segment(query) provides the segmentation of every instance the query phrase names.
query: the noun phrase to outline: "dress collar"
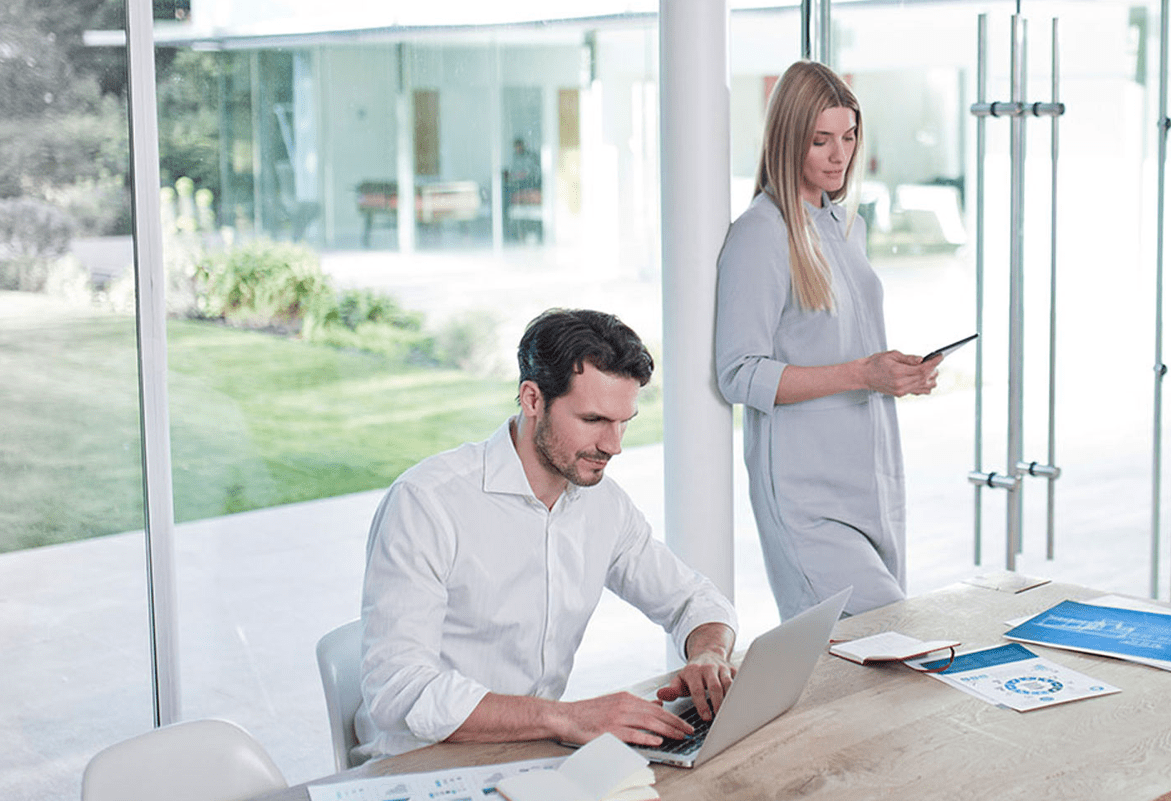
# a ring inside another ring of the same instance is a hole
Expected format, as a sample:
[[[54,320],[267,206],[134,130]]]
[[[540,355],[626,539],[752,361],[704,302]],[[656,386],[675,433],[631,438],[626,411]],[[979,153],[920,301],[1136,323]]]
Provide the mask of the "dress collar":
[[[841,222],[845,216],[843,207],[839,204],[834,203],[830,198],[827,192],[823,191],[821,198],[822,204],[820,208],[813,205],[807,201],[803,200],[802,201],[810,218],[816,218],[817,216],[827,214],[837,222]],[[771,185],[766,185],[762,192],[766,194],[775,202],[775,194]]]
[[[824,215],[828,215],[838,222],[842,221],[844,217],[844,210],[842,206],[833,202],[824,190],[821,196],[822,207],[818,208],[807,201],[803,201],[807,209],[807,213],[814,218]]]

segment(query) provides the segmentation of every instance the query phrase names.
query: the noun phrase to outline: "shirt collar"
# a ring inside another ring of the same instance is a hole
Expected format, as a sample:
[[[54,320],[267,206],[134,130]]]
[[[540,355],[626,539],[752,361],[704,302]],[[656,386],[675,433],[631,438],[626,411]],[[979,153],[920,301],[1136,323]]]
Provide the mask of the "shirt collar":
[[[485,447],[483,488],[484,492],[520,495],[537,500],[527,477],[511,436],[511,426],[516,418],[512,417],[505,421],[488,440]],[[583,488],[570,483],[562,494],[566,501],[574,500]]]

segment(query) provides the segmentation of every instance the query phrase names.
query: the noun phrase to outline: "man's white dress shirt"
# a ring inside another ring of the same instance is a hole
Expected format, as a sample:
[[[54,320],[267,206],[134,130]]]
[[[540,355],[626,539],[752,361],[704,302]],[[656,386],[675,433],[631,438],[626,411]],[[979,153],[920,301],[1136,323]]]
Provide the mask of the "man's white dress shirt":
[[[363,700],[355,721],[361,756],[394,755],[445,739],[458,729],[488,692],[558,699],[564,690],[585,628],[605,585],[669,631],[681,655],[688,634],[704,622],[721,622],[735,628],[735,610],[711,582],[682,563],[665,545],[651,537],[651,528],[626,494],[608,476],[592,488],[570,485],[550,510],[533,494],[511,439],[509,420],[488,441],[465,445],[422,461],[394,481],[375,514],[370,533],[362,608],[365,628],[361,674]]]

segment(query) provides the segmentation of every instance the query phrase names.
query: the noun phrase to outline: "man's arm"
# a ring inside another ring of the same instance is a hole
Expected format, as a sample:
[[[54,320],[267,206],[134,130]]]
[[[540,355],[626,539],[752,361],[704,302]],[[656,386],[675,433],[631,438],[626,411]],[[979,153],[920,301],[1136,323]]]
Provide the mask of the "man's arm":
[[[450,742],[509,742],[540,739],[551,739],[582,745],[607,731],[626,742],[638,745],[657,746],[665,738],[680,739],[692,733],[692,727],[656,703],[623,692],[576,702],[562,702],[524,696],[511,696],[488,692],[461,726],[446,739]]]
[[[393,484],[375,514],[368,545],[362,616],[366,631],[361,673],[365,712],[376,731],[371,747],[404,750],[423,742],[442,740],[457,728],[487,692],[487,688],[462,673],[445,666],[441,658],[443,623],[447,610],[447,587],[442,577],[448,573],[454,556],[454,541],[450,535],[450,524],[427,491],[411,482],[403,481]]]
[[[661,701],[669,702],[683,696],[691,696],[701,717],[706,720],[710,719],[720,707],[736,673],[736,669],[730,661],[735,639],[735,632],[723,623],[713,622],[699,625],[688,636],[686,642],[687,663],[674,677],[671,682],[659,689],[657,696]]]
[[[608,731],[626,742],[638,745],[658,746],[664,738],[679,739],[692,733],[692,727],[656,703],[622,692],[577,702],[560,702],[537,698],[488,693],[461,726],[448,738],[448,742],[507,742],[544,739],[583,744]],[[709,720],[719,707],[737,671],[729,661],[736,636],[732,628],[722,623],[714,622],[700,625],[689,634],[686,641],[688,662],[667,685],[658,691],[659,701],[669,701],[691,695],[702,717]]]

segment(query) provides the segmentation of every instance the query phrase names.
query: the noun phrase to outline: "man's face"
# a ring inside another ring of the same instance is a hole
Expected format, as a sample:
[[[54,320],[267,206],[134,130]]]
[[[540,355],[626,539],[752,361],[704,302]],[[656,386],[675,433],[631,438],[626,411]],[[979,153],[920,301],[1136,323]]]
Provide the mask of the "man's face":
[[[608,460],[621,452],[621,441],[627,424],[637,413],[637,401],[640,385],[637,379],[606,374],[586,362],[582,373],[572,376],[569,392],[545,406],[537,421],[534,433],[534,446],[544,469],[580,486],[593,486],[601,480]]]

